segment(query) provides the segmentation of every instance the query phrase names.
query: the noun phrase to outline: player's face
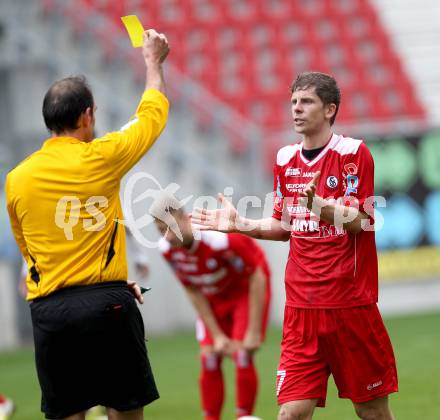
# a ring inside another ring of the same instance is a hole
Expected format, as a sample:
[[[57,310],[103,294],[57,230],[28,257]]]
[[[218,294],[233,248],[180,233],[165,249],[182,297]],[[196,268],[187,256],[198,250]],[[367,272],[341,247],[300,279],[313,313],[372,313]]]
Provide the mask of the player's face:
[[[173,214],[174,220],[171,218],[167,221],[163,221],[156,219],[155,222],[157,228],[162,236],[170,243],[173,248],[189,247],[192,243],[194,239],[191,227],[191,223],[186,215]],[[179,237],[176,231],[180,232],[182,240]],[[173,227],[173,229],[169,227]]]
[[[329,114],[329,107],[324,104],[315,92],[315,87],[311,87],[307,89],[294,91],[291,97],[292,114],[295,132],[305,135],[311,135],[320,131],[324,125],[329,123]]]

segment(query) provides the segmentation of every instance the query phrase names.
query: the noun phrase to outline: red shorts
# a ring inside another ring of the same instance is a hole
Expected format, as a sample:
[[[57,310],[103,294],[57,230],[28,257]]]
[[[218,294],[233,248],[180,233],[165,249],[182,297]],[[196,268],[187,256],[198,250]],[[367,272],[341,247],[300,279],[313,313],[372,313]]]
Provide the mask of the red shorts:
[[[344,309],[302,309],[289,307],[285,307],[283,335],[280,361],[277,374],[277,396],[279,404],[304,399],[318,399],[318,407],[325,407],[328,376],[332,374],[338,389],[340,398],[347,398],[358,404],[385,396],[398,390],[397,371],[392,346],[376,304],[371,305]]]
[[[231,339],[239,341],[243,340],[247,330],[249,314],[249,293],[244,293],[241,295],[229,300],[222,300],[211,302],[211,308],[218,323],[225,334]],[[201,318],[198,318],[196,324],[196,336],[200,346],[207,346],[213,345],[213,340],[210,332]],[[264,304],[263,313],[262,328],[261,333],[264,340],[269,315],[270,293],[270,289],[267,288]]]

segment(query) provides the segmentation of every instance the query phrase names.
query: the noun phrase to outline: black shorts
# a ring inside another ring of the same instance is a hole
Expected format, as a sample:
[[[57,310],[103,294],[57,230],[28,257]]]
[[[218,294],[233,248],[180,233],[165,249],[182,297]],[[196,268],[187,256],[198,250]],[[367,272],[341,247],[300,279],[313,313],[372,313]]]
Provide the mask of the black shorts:
[[[95,285],[66,288],[30,303],[34,335],[36,364],[38,376],[42,392],[42,400],[41,409],[49,419],[60,419],[88,409],[93,406],[100,405],[113,408],[119,411],[127,411],[142,407],[159,398],[147,354],[143,321],[136,303],[125,282],[119,281]]]

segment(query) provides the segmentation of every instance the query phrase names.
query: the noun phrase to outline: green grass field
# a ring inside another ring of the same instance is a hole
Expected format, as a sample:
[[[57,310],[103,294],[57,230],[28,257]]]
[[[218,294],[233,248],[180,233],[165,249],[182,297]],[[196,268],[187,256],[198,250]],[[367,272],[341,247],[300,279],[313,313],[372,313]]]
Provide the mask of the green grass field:
[[[440,420],[440,360],[439,356],[440,342],[440,313],[422,315],[390,319],[386,321],[396,352],[399,374],[400,392],[391,396],[391,403],[396,419],[403,420],[421,419],[426,420]],[[198,366],[197,345],[192,333],[150,339],[148,346],[152,363],[162,398],[145,409],[145,418],[157,420],[196,420],[200,418],[198,390]],[[36,420],[44,418],[39,411],[39,390],[35,371],[32,351],[26,350],[17,352],[0,354],[0,391],[11,397],[17,403],[18,409],[14,420]],[[274,392],[275,373],[279,354],[280,329],[270,329],[266,344],[257,357],[260,374],[260,389],[258,402],[255,414],[267,420],[276,418],[277,409]],[[349,401],[338,399],[331,377],[326,409],[317,409],[315,419],[343,420],[356,418]],[[226,361],[227,401],[224,411],[224,419],[233,419],[233,371],[231,362]]]

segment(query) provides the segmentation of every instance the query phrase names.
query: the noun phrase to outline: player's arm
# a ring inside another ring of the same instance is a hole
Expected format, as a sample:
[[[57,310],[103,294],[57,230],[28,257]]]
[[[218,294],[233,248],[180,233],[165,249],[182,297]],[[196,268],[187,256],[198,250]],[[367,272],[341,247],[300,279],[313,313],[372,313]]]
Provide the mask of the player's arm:
[[[203,321],[210,332],[214,342],[214,351],[219,353],[228,355],[231,351],[231,341],[222,330],[215,317],[208,300],[197,288],[190,286],[185,286],[185,290],[199,316]]]
[[[324,221],[337,227],[342,227],[349,232],[354,234],[358,233],[364,228],[368,230],[374,225],[374,161],[370,152],[365,144],[361,143],[355,153],[349,154],[345,157],[343,164],[351,167],[352,172],[347,174],[347,178],[344,188],[344,196],[340,198],[340,202],[330,202],[316,195],[316,186],[319,181],[320,173],[317,172],[301,194],[304,200],[303,205],[305,205]],[[351,181],[347,180],[350,175]]]
[[[266,279],[262,270],[259,266],[248,280],[250,281],[249,288],[249,321],[247,330],[243,342],[243,347],[249,351],[255,351],[260,347],[262,339],[261,335],[263,318],[263,313],[266,290]]]
[[[152,146],[164,128],[168,117],[169,103],[164,94],[165,86],[162,65],[168,54],[169,48],[165,35],[159,34],[153,30],[147,30],[144,35],[143,54],[146,67],[146,89],[142,96],[134,117],[117,132],[111,132],[100,138],[94,140],[91,145],[107,162],[111,175],[120,178],[134,166],[139,160]]]
[[[287,241],[290,237],[290,231],[282,221],[272,217],[261,219],[250,219],[240,216],[235,208],[230,201],[225,198],[221,193],[218,197],[223,208],[212,210],[195,208],[192,213],[191,218],[194,228],[200,230],[212,230],[230,233],[240,233],[256,239],[280,241]]]
[[[328,201],[323,198],[316,195],[316,185],[319,180],[320,172],[318,171],[300,194],[303,198],[303,204],[316,215],[325,222],[338,227],[342,227],[349,232],[354,234],[359,233],[362,229],[363,221],[369,218],[367,214],[361,211],[356,207],[346,206]]]
[[[359,233],[362,229],[363,221],[369,219],[368,215],[354,207],[351,207],[338,204],[330,203],[319,197],[317,197],[317,205],[321,210],[320,219],[330,224],[337,226],[341,226],[349,232],[354,234]]]

